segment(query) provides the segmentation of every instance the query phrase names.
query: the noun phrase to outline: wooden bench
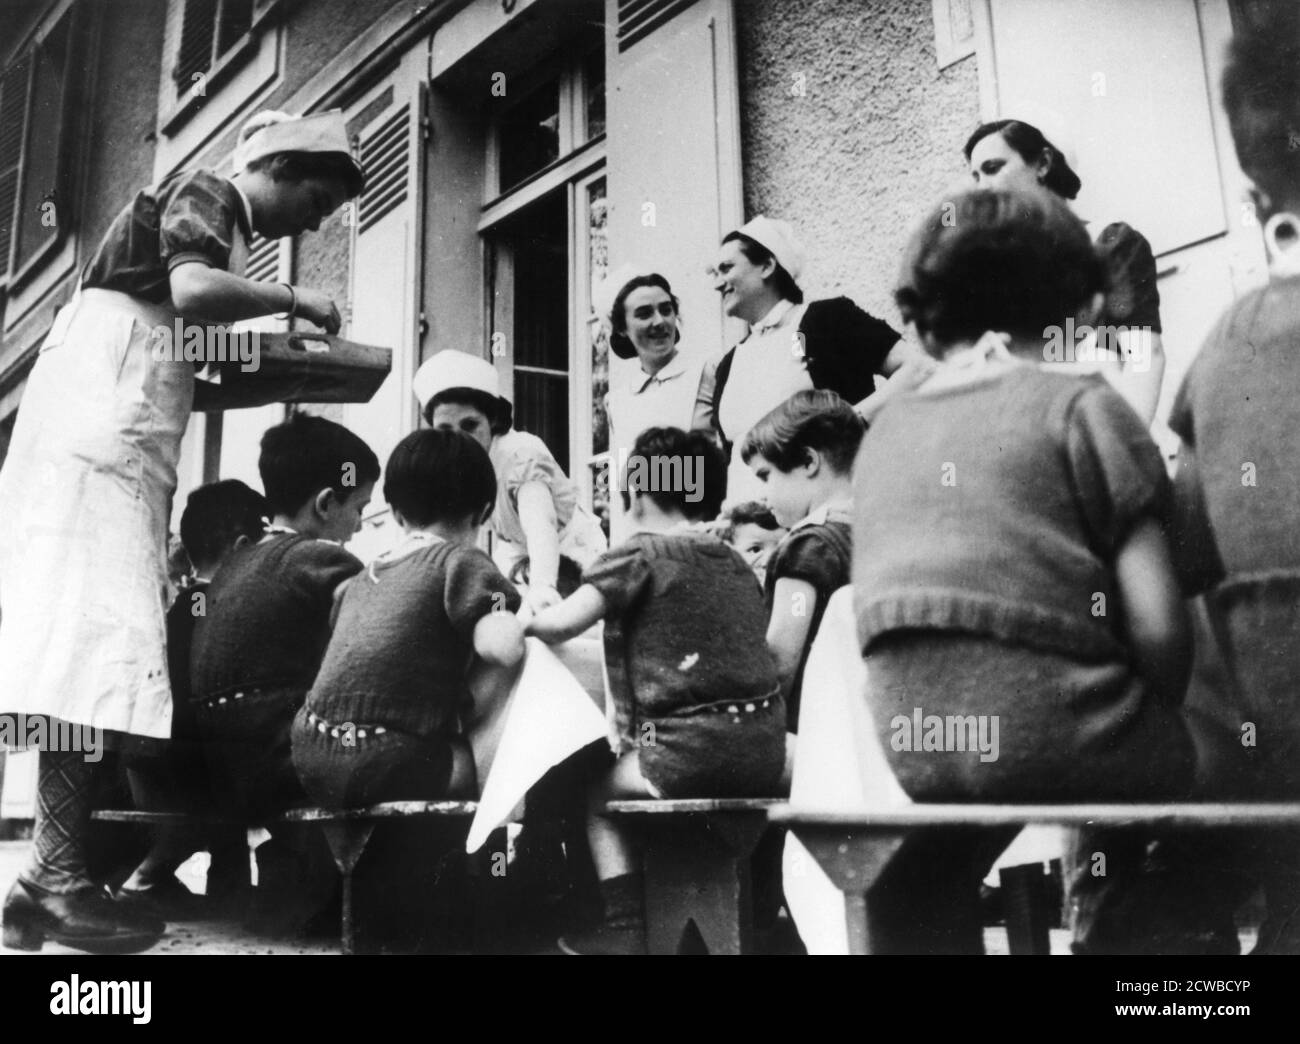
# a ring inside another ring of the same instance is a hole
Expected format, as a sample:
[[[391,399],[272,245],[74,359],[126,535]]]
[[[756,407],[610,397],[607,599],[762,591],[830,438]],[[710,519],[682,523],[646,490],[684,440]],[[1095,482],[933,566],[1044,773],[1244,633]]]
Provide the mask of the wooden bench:
[[[760,840],[768,829],[768,813],[784,799],[622,800],[607,802],[605,811],[626,821],[642,844],[648,952],[672,955],[690,951],[692,942],[703,945],[709,954],[745,954],[753,952],[753,902],[750,860]]]
[[[462,845],[468,833],[470,820],[477,810],[476,802],[446,801],[393,801],[362,808],[333,810],[316,807],[295,808],[255,822],[236,822],[216,817],[201,817],[182,813],[127,810],[99,810],[92,815],[96,821],[152,826],[177,825],[192,826],[215,825],[237,825],[243,827],[267,827],[279,824],[315,823],[320,825],[342,878],[342,911],[341,944],[343,954],[355,953],[356,925],[353,907],[353,873],[378,823],[385,820],[405,820],[436,817],[457,821],[459,841]]]
[[[1040,824],[1070,827],[1140,827],[1162,831],[1231,828],[1300,827],[1300,803],[1227,803],[1040,805],[918,804],[859,811],[820,810],[781,803],[769,810],[770,822],[791,829],[845,897],[849,950],[855,954],[873,953],[872,927],[868,915],[867,894],[911,832],[920,830],[958,827],[995,828]],[[1008,934],[1014,945],[1012,952],[1048,953],[1045,922],[1026,924],[1036,914],[1023,903],[1007,902]]]

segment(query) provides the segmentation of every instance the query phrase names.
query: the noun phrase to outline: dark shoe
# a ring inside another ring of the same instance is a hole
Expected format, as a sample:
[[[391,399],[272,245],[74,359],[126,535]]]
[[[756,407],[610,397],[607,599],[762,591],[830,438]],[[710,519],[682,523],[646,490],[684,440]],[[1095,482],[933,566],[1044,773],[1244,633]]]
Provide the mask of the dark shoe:
[[[647,951],[644,927],[626,926],[602,925],[589,931],[576,933],[560,938],[557,942],[558,947],[567,955],[646,955]]]
[[[158,941],[164,929],[159,922],[126,912],[105,893],[93,888],[66,895],[50,893],[19,880],[10,891],[3,908],[3,945],[12,949],[38,951],[46,940],[91,953],[132,953],[148,949]]]
[[[204,896],[193,893],[173,875],[161,882],[144,888],[119,888],[114,897],[125,911],[142,915],[153,920],[172,921],[201,920],[206,916],[209,904]]]

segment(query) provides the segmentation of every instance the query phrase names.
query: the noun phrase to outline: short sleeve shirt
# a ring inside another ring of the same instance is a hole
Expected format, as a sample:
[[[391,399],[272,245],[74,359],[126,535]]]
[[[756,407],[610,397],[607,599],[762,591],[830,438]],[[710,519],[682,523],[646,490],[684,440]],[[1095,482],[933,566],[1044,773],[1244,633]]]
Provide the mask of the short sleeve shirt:
[[[926,393],[902,393],[878,418],[864,438],[855,473],[854,584],[863,647],[889,631],[916,628],[966,631],[1071,655],[1109,659],[1125,656],[1114,564],[1132,527],[1145,517],[1167,518],[1170,490],[1161,455],[1140,418],[1100,375],[1068,375],[1026,365],[995,373],[976,382]]]
[[[498,495],[489,525],[500,537],[522,547],[527,542],[518,511],[518,492],[523,485],[536,481],[544,483],[554,500],[558,530],[563,530],[572,519],[578,500],[577,488],[564,472],[544,442],[534,434],[513,430],[493,438],[489,453],[497,477]]]
[[[679,714],[710,704],[773,698],[778,690],[776,669],[765,643],[766,614],[752,572],[732,549],[711,535],[685,532],[680,534],[636,534],[623,544],[599,557],[584,574],[584,582],[596,586],[606,601],[605,651],[620,740],[629,744],[639,720]]]
[[[250,217],[239,189],[229,180],[207,170],[179,171],[144,189],[115,218],[83,273],[82,286],[119,291],[157,304],[170,299],[169,273],[178,265],[195,261],[224,271],[229,268],[236,238],[251,239]]]

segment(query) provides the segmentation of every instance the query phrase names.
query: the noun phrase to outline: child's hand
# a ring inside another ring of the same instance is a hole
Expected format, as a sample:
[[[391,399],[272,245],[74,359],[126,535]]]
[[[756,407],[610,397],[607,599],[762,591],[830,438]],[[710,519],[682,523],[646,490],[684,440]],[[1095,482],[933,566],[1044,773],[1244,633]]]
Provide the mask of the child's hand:
[[[552,606],[559,604],[563,599],[554,586],[542,584],[534,584],[529,586],[524,599],[524,604],[530,615],[534,615]]]
[[[504,667],[512,667],[523,659],[525,649],[523,624],[512,614],[505,611],[491,613],[481,618],[475,626],[473,638],[475,652],[485,662]]]

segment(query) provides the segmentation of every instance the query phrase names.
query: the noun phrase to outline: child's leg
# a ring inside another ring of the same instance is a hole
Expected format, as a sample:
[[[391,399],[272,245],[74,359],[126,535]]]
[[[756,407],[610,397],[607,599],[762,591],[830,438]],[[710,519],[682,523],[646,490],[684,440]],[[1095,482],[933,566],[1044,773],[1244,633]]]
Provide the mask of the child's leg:
[[[619,799],[649,798],[655,796],[640,770],[638,754],[634,751],[620,758],[608,774],[594,784],[588,797],[588,837],[599,880],[604,882],[617,877],[640,872],[637,854],[625,831],[611,818],[603,813],[603,807],[606,802]]]
[[[458,737],[449,741],[452,754],[452,763],[448,786],[446,795],[448,799],[473,800],[478,797],[478,784],[474,759],[470,746],[465,740]]]

